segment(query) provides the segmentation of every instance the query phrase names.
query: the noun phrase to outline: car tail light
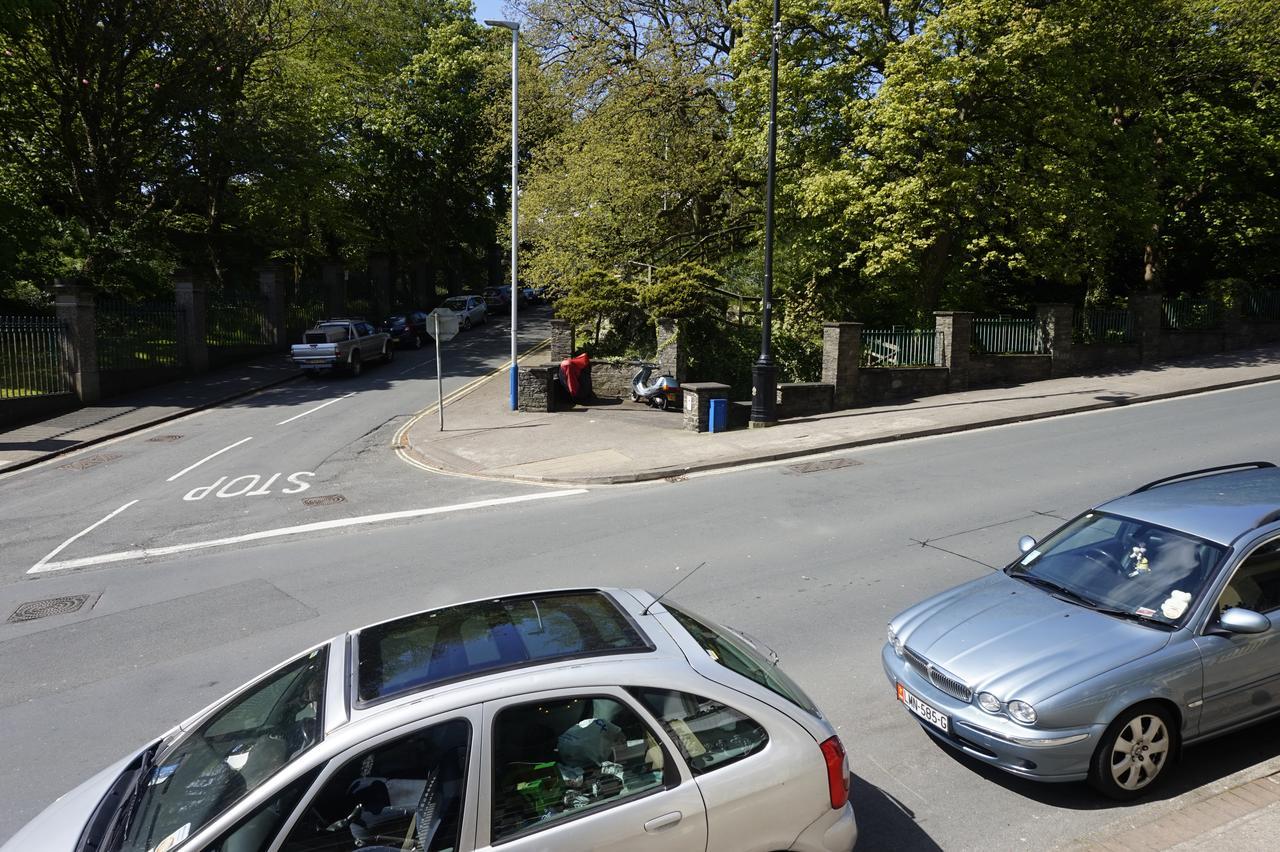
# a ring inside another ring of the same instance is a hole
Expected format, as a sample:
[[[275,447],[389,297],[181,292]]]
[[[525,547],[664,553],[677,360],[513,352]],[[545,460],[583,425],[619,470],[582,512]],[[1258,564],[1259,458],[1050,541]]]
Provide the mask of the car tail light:
[[[834,736],[821,743],[820,747],[826,763],[831,807],[835,809],[842,809],[849,800],[849,769],[846,752],[838,736]]]

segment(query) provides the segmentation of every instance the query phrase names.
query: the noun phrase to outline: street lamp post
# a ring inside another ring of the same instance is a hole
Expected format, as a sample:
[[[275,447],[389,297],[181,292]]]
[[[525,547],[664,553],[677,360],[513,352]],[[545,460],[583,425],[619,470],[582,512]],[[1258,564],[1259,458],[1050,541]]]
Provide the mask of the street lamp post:
[[[484,20],[486,26],[509,29],[512,33],[511,96],[511,258],[511,356],[510,379],[510,406],[513,411],[518,409],[517,323],[518,291],[518,82],[518,59],[519,23],[501,20]]]
[[[771,31],[769,124],[768,129],[764,261],[764,276],[762,302],[761,354],[752,369],[752,402],[749,424],[751,428],[771,426],[776,422],[776,367],[771,356],[771,297],[773,270],[773,233],[776,148],[777,77],[778,45],[780,33],[780,0],[773,0]]]

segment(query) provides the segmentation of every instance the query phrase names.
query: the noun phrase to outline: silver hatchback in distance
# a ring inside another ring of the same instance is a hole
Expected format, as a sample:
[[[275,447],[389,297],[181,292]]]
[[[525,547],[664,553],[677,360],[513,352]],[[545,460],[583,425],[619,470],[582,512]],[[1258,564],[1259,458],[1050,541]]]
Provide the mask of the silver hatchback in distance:
[[[99,852],[399,852],[589,850],[848,852],[856,838],[845,752],[830,724],[755,641],[640,591],[586,589],[545,592],[481,600],[409,615],[353,631],[309,650],[210,707],[59,799],[5,845],[5,852],[95,850]]]
[[[1016,775],[1043,781],[1089,780],[1100,792],[1118,800],[1137,798],[1166,776],[1181,746],[1217,736],[1280,713],[1280,470],[1270,463],[1256,462],[1188,473],[1151,483],[1082,514],[1038,543],[1025,536],[1020,544],[1023,554],[1000,572],[974,580],[913,606],[890,621],[881,661],[898,698],[928,733],[949,746]]]

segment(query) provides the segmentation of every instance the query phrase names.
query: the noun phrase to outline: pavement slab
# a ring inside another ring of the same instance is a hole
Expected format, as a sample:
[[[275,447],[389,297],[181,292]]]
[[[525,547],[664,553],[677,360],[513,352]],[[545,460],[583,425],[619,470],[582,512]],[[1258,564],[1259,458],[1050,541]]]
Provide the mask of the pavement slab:
[[[698,434],[682,429],[682,411],[655,411],[632,401],[612,399],[551,413],[528,414],[508,410],[506,374],[497,374],[446,404],[444,431],[433,417],[421,416],[405,431],[401,448],[423,466],[440,471],[555,484],[592,485],[632,483],[881,443],[1142,403],[1196,393],[1280,379],[1280,345],[1209,357],[1174,361],[1128,370],[945,394],[782,421],[772,428]]]

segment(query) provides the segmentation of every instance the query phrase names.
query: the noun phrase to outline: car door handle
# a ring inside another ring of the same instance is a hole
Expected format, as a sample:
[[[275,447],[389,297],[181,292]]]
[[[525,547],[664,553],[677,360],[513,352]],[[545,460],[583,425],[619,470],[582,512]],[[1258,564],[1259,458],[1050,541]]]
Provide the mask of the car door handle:
[[[644,829],[648,832],[656,832],[679,823],[682,818],[682,813],[678,811],[674,811],[655,818],[644,823]]]

